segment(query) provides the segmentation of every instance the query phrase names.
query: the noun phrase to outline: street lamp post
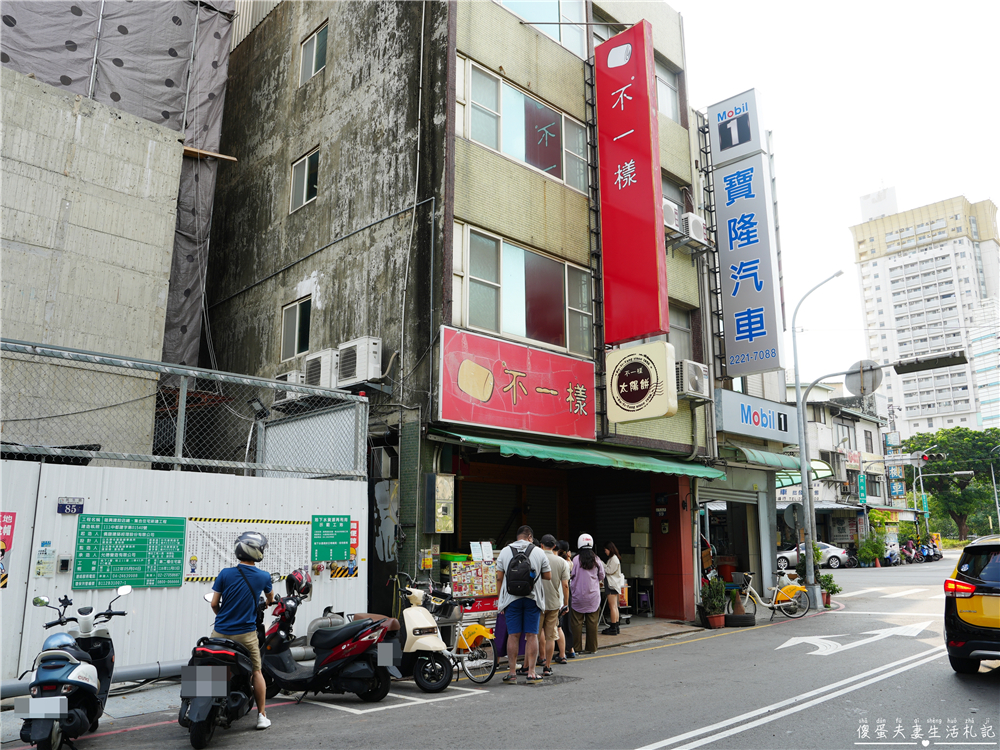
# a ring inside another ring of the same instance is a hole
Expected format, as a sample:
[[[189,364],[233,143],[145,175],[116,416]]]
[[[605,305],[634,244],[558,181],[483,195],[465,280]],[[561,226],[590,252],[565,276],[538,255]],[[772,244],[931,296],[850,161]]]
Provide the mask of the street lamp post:
[[[991,459],[990,460],[991,478],[993,486],[995,503],[997,511],[998,521],[998,529],[1000,529],[1000,500],[998,497],[997,486],[993,466],[993,461],[992,457],[993,453],[1000,449],[1000,446],[995,446],[990,452]]]
[[[803,489],[803,514],[805,518],[805,531],[804,550],[806,565],[806,585],[812,606],[818,607],[821,597],[815,574],[815,566],[812,552],[814,515],[810,490],[808,480],[811,467],[808,455],[798,358],[796,330],[796,318],[800,307],[807,297],[822,285],[843,274],[843,270],[839,270],[812,288],[800,299],[793,313],[792,326],[793,361],[795,380],[797,415],[800,448],[799,455],[801,479],[801,485]]]

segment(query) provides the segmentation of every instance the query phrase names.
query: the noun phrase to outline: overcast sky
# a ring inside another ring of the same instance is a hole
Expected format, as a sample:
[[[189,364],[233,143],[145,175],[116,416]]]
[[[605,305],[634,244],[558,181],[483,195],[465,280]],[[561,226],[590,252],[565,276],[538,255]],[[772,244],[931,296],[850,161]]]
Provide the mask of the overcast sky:
[[[773,131],[786,308],[786,368],[792,371],[791,316],[803,293],[840,268],[845,274],[814,292],[802,306],[797,319],[801,378],[804,382],[848,367],[866,356],[859,287],[849,227],[861,222],[859,198],[884,187],[895,187],[900,212],[962,194],[972,202],[988,199],[1000,204],[1000,58],[997,53],[997,35],[1000,30],[1000,0],[933,2],[889,0],[831,3],[743,0],[668,0],[684,16],[688,102],[698,110],[754,87],[765,127]]]

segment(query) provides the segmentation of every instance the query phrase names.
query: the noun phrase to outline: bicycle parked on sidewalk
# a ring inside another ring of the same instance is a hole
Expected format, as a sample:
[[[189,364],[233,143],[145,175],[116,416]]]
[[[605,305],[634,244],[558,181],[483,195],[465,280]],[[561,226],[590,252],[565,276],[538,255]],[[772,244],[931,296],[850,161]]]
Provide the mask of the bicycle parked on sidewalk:
[[[739,597],[747,615],[756,616],[758,605],[772,611],[771,620],[777,610],[791,618],[800,618],[808,612],[810,605],[807,589],[790,576],[798,576],[794,573],[789,574],[783,571],[773,573],[777,578],[776,586],[769,588],[771,595],[770,603],[764,600],[752,585],[754,573],[745,571],[739,593]],[[733,601],[729,597],[726,604],[726,614],[733,614]]]

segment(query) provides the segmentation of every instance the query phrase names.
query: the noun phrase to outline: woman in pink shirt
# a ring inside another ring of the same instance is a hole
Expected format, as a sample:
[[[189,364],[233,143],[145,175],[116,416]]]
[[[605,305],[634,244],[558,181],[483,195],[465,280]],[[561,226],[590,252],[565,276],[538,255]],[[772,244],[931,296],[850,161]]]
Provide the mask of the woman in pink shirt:
[[[588,534],[581,534],[578,540],[578,555],[573,559],[570,577],[572,627],[574,638],[574,649],[578,652],[582,650],[584,622],[586,625],[586,653],[596,653],[598,646],[598,626],[600,599],[600,583],[605,579],[605,571],[603,563],[595,554],[593,550],[594,539]]]

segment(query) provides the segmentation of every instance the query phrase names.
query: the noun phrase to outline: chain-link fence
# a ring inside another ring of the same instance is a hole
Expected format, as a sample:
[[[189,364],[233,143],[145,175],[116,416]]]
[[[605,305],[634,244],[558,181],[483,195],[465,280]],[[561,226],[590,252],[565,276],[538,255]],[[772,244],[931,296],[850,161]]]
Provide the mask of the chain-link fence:
[[[0,378],[0,430],[2,458],[82,465],[120,466],[278,477],[366,478],[367,400],[347,392],[82,351],[2,339],[2,370]]]

